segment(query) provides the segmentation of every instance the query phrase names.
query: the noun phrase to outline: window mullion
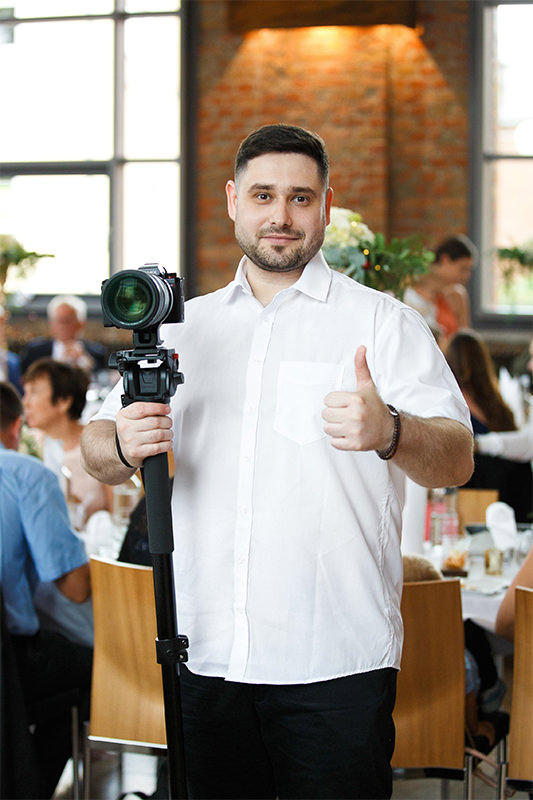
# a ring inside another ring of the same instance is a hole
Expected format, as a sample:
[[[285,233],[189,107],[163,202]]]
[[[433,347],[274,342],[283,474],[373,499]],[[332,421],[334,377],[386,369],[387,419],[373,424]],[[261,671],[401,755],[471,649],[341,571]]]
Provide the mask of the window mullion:
[[[124,108],[125,90],[125,73],[124,18],[119,16],[114,22],[114,117],[113,156],[111,174],[111,188],[110,229],[112,233],[110,245],[110,269],[111,275],[123,266],[124,256],[124,179],[123,175],[124,155],[124,126],[125,112]],[[123,0],[117,0],[116,7],[117,11],[123,10]]]

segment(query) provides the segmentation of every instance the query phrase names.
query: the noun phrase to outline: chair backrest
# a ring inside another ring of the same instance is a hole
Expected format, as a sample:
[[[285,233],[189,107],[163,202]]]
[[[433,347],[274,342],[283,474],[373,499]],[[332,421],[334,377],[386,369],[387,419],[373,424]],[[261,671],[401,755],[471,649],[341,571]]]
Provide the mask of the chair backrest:
[[[457,507],[459,519],[460,531],[464,530],[465,525],[485,523],[486,515],[486,510],[489,505],[499,500],[499,494],[498,490],[490,489],[458,489]]]
[[[402,613],[404,625],[404,641],[400,673],[398,677],[396,706],[393,714],[396,730],[396,743],[391,766],[405,768],[440,767],[463,770],[464,764],[465,698],[465,671],[464,638],[461,604],[460,584],[458,580],[442,580],[403,584]]]
[[[157,633],[152,568],[91,557],[91,572],[94,619],[94,652],[89,736],[159,745],[166,744],[161,666],[157,663],[155,641]]]
[[[533,589],[516,587],[515,610],[513,676],[510,723],[508,777],[512,780],[533,781]]]

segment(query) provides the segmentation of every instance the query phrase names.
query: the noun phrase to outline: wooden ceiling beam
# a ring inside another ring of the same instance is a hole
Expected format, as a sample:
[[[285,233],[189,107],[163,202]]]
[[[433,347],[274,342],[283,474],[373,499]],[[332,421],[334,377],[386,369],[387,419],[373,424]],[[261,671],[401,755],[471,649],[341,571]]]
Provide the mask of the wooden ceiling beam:
[[[234,33],[243,34],[254,29],[265,28],[281,28],[331,26],[365,26],[385,24],[400,24],[414,28],[416,24],[416,0],[228,0],[227,5],[229,30]]]

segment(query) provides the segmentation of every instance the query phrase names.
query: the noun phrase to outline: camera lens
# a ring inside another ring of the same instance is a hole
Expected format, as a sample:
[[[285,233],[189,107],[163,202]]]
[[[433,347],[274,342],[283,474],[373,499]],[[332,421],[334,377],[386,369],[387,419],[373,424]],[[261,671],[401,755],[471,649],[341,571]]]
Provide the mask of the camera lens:
[[[140,329],[158,325],[164,320],[172,306],[172,295],[166,282],[155,275],[140,271],[132,270],[124,270],[110,278],[104,285],[101,298],[102,306],[114,325],[121,328],[131,328]]]

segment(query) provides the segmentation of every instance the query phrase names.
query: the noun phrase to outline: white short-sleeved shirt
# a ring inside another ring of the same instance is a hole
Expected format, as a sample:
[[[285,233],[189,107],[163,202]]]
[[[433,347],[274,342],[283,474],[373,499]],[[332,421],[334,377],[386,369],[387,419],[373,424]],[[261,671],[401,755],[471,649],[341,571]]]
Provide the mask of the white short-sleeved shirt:
[[[185,378],[172,400],[176,474],[173,493],[174,558],[179,630],[190,637],[189,668],[196,673],[241,682],[285,684],[313,682],[386,667],[399,667],[402,639],[400,608],[402,573],[400,539],[404,475],[392,462],[382,462],[374,452],[343,452],[332,447],[321,416],[325,396],[332,390],[356,390],[354,359],[358,346],[366,345],[369,368],[382,398],[402,410],[425,417],[450,417],[470,428],[469,413],[458,387],[430,331],[417,312],[394,299],[330,270],[320,253],[309,262],[299,280],[263,307],[252,294],[241,262],[234,281],[219,291],[187,301],[184,324],[162,327],[166,347],[176,349]],[[95,419],[113,419],[120,405],[121,383],[117,384]]]

